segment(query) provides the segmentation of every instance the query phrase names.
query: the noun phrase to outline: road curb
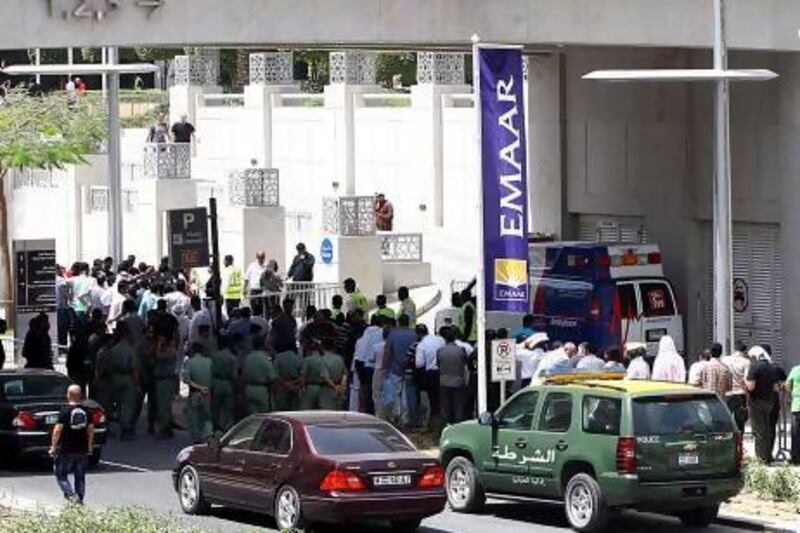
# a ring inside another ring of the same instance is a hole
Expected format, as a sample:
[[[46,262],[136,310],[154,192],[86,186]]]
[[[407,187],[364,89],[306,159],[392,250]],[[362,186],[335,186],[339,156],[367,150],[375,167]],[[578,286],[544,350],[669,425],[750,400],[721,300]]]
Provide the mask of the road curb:
[[[767,531],[775,533],[798,533],[800,530],[800,523],[797,524],[789,522],[775,522],[765,519],[734,513],[727,512],[719,514],[716,522],[723,525],[759,531]]]

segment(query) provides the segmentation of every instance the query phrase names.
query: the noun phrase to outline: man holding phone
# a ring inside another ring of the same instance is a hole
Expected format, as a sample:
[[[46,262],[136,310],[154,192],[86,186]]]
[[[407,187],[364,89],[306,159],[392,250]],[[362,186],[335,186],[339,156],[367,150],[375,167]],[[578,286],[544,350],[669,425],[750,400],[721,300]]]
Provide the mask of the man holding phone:
[[[72,503],[82,504],[85,493],[85,477],[88,466],[88,457],[92,452],[93,448],[94,428],[89,411],[81,404],[82,396],[81,386],[73,384],[69,386],[67,393],[68,406],[61,409],[58,420],[53,430],[51,447],[49,453],[54,459],[54,469],[57,481],[66,499]],[[71,471],[74,475],[74,487],[70,485],[68,477]]]

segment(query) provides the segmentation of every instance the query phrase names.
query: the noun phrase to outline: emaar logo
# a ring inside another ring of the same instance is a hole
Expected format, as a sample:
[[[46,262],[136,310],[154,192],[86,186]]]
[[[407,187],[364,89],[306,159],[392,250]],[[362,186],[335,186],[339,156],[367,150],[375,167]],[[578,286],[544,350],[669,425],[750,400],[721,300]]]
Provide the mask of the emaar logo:
[[[494,264],[494,296],[496,300],[507,301],[520,301],[525,302],[528,298],[528,284],[527,261],[519,259],[497,258]]]

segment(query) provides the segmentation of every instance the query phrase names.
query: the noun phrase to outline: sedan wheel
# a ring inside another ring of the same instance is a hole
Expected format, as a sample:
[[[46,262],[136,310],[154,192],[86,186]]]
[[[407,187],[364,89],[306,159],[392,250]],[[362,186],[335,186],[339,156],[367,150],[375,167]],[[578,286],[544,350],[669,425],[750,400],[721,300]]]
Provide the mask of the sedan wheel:
[[[182,469],[180,473],[178,486],[179,498],[182,510],[188,514],[203,514],[208,510],[209,506],[202,494],[200,486],[200,479],[198,474],[194,467],[187,465]]]
[[[290,486],[284,486],[279,491],[275,501],[275,506],[274,517],[277,525],[280,530],[290,530],[303,527],[303,520],[300,499],[296,491]]]

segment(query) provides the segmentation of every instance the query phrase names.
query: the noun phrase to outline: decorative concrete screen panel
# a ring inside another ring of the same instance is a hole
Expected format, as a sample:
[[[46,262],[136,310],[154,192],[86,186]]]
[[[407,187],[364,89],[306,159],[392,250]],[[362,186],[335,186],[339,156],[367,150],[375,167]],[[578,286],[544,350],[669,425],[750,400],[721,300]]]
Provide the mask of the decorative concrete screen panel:
[[[343,196],[341,197],[329,197],[323,198],[323,230],[327,232],[347,236],[370,236],[375,234],[376,230],[375,226],[374,205],[375,200],[373,196]]]
[[[175,85],[184,85],[213,86],[218,84],[220,61],[220,52],[216,49],[202,49],[195,54],[185,55],[177,55],[174,59]]]
[[[230,205],[246,207],[277,207],[279,203],[279,170],[272,168],[248,168],[229,172],[228,197]]]
[[[189,179],[191,175],[191,143],[146,143],[144,147],[143,163],[144,175],[145,179]]]
[[[421,262],[423,257],[423,252],[422,241],[423,237],[421,233],[409,233],[407,234],[381,234],[381,256],[383,261],[392,262]]]
[[[249,83],[252,85],[289,85],[293,83],[293,56],[292,52],[277,52],[273,53],[258,53],[250,54],[249,59]]]
[[[13,172],[12,185],[13,189],[32,188],[56,188],[59,186],[54,172],[50,170],[34,169],[21,169]]]
[[[107,212],[109,203],[108,188],[103,186],[91,186],[88,191],[88,197],[87,208],[90,213]],[[136,190],[128,189],[122,189],[122,205],[125,212],[134,212],[138,205],[138,194]]]
[[[420,84],[435,84],[454,85],[465,84],[465,56],[461,53],[419,52],[417,55],[417,82]]]
[[[339,52],[331,52],[329,59],[330,83],[344,83],[358,85],[374,85],[376,82],[376,64],[377,56],[374,52],[352,51],[343,51]]]

